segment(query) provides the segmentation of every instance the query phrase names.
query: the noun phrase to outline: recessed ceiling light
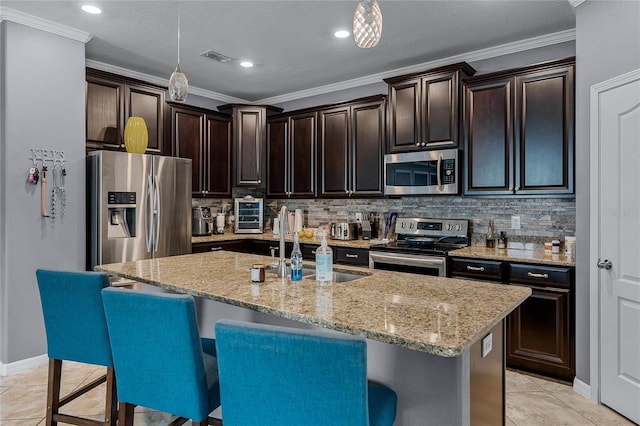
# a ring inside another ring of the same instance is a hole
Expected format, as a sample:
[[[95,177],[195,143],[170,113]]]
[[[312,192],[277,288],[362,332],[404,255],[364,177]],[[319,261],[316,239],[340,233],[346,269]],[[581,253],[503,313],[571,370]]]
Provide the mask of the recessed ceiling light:
[[[87,13],[92,14],[101,14],[102,12],[103,11],[99,8],[95,6],[91,5],[84,5],[80,8]]]
[[[253,62],[249,61],[241,61],[240,64],[241,66],[246,68],[250,68],[254,66]]]
[[[350,34],[349,31],[343,30],[339,30],[335,32],[334,35],[337,38],[345,38],[349,37]]]

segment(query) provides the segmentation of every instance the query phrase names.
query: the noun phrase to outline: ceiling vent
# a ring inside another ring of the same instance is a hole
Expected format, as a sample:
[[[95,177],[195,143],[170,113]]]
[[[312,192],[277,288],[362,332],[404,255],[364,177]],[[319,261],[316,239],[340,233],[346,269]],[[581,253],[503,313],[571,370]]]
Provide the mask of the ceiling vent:
[[[231,61],[234,59],[217,52],[211,50],[204,52],[200,55],[217,61],[222,63],[226,63]]]

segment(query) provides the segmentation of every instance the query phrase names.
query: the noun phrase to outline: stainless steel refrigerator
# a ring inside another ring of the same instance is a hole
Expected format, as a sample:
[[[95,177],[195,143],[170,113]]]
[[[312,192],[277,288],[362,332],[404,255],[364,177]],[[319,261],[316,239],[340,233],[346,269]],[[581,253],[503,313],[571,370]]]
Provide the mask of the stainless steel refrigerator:
[[[114,263],[191,253],[191,196],[192,168],[190,159],[107,151],[95,151],[88,154],[87,161],[88,196],[87,266],[91,271],[96,264]]]

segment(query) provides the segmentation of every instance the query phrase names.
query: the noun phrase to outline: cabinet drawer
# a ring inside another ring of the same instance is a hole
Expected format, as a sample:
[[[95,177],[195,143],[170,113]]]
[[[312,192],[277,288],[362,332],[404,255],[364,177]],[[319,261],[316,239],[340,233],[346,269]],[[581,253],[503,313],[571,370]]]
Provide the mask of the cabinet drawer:
[[[303,260],[307,260],[315,262],[316,251],[319,246],[319,245],[314,244],[310,244],[304,243],[305,244],[301,244],[301,249],[303,256]]]
[[[541,286],[557,286],[567,288],[571,287],[571,267],[553,267],[510,263],[510,277],[509,282],[513,283],[530,284]]]
[[[335,247],[333,249],[335,253],[335,263],[343,264],[347,264],[361,266],[369,266],[369,250],[365,249],[352,248],[342,247]]]
[[[451,263],[452,277],[463,277],[484,280],[499,281],[503,281],[503,263],[499,261],[477,260],[455,258],[451,258]]]

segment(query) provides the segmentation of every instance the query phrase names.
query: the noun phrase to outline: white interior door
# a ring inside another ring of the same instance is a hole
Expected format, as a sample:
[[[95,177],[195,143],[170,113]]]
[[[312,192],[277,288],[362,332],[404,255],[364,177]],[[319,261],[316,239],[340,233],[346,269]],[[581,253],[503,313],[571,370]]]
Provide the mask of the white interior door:
[[[592,130],[592,155],[597,166],[598,184],[591,187],[595,199],[592,211],[596,221],[590,232],[597,234],[597,256],[599,261],[594,266],[592,277],[597,284],[599,302],[600,368],[600,401],[634,421],[640,423],[640,72],[630,74],[596,93],[597,99],[593,99],[592,124],[596,126]]]

